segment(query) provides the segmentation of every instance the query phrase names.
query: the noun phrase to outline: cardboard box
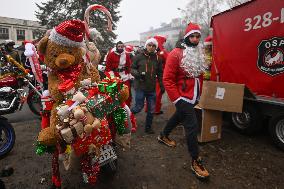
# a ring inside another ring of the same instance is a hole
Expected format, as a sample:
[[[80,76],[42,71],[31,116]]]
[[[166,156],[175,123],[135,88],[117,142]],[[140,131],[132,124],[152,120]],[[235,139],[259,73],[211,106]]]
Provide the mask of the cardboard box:
[[[212,110],[203,109],[198,106],[195,107],[196,113],[200,128],[199,130],[198,141],[201,142],[208,142],[220,139],[221,138],[222,118],[222,112],[218,111]]]
[[[204,81],[202,90],[202,94],[200,98],[199,105],[201,108],[206,109],[223,111],[230,112],[236,112],[240,113],[242,112],[243,102],[244,89],[245,85],[244,84],[240,84],[221,82],[208,81]]]

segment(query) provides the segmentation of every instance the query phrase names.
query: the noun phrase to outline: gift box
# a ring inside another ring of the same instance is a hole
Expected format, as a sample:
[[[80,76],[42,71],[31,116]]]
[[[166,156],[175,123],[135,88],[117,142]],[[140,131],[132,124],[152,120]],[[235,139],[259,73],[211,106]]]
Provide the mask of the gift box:
[[[62,138],[64,139],[66,143],[71,144],[74,139],[81,135],[84,131],[84,127],[82,123],[80,122],[77,123],[72,126],[67,127],[69,128],[65,128],[61,130],[60,131]]]
[[[101,120],[101,127],[97,129],[94,129],[91,135],[86,135],[84,134],[82,138],[78,137],[77,139],[73,141],[72,146],[76,155],[79,156],[86,154],[89,152],[89,146],[92,144],[99,148],[103,145],[109,144],[109,143],[112,139],[109,127],[108,126],[108,122],[105,120]]]
[[[100,119],[102,119],[119,107],[120,107],[120,102],[117,96],[111,96],[104,94],[100,94],[96,95],[87,100],[86,105],[87,109],[96,117]]]

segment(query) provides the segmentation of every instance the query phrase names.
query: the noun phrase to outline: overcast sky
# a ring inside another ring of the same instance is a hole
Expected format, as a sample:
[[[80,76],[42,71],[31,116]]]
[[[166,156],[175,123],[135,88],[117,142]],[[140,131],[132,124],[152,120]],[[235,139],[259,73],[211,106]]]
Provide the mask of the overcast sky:
[[[143,32],[148,31],[151,26],[155,28],[160,26],[160,24],[164,22],[169,23],[172,18],[181,17],[181,12],[176,8],[184,8],[186,4],[187,0],[127,0],[122,0],[119,8],[121,17],[116,31],[114,31],[118,36],[118,40],[126,41],[135,40],[139,40],[139,33]],[[37,20],[34,14],[37,9],[35,3],[47,2],[44,0],[1,0],[0,12],[0,16],[25,19],[32,20]]]

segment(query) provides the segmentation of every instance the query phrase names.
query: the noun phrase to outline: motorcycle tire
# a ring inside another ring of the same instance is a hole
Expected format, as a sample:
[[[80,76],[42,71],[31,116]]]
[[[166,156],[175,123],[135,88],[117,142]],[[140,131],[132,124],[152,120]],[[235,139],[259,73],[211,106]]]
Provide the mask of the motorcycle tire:
[[[2,158],[6,156],[12,149],[15,143],[15,141],[16,137],[15,132],[13,127],[7,120],[0,117],[0,158]]]
[[[36,115],[40,116],[40,113],[42,109],[41,101],[41,97],[34,91],[31,91],[28,96],[27,99],[27,103],[31,111]]]

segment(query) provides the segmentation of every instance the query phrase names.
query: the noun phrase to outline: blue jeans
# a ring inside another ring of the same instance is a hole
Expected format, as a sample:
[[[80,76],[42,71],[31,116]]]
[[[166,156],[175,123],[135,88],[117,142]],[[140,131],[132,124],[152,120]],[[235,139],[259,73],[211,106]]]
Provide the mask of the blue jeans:
[[[132,113],[136,114],[138,113],[143,109],[144,105],[145,98],[146,98],[147,106],[148,109],[147,110],[146,121],[145,130],[147,130],[151,129],[153,118],[153,114],[155,110],[156,97],[156,93],[154,92],[147,92],[140,90],[136,90],[135,93],[135,105],[131,110]]]

